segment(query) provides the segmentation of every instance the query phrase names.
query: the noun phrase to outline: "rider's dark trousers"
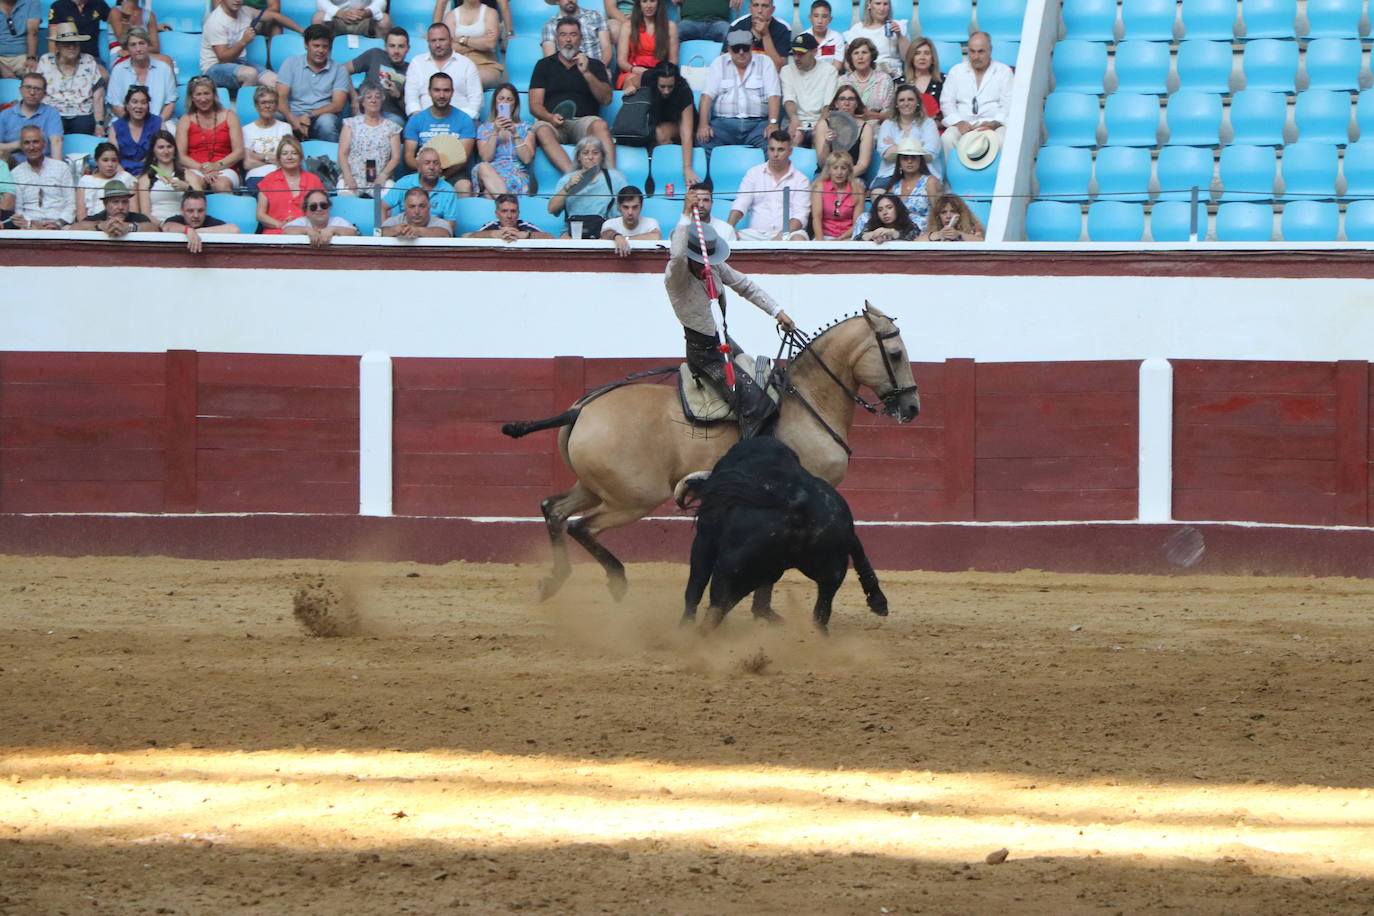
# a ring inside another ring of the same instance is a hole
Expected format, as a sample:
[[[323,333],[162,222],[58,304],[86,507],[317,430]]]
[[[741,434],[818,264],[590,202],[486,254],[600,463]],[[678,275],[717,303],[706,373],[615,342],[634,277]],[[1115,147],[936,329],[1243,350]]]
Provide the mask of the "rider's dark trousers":
[[[741,434],[745,439],[758,434],[775,413],[776,406],[763,390],[736,366],[737,380],[736,391],[732,392],[726,382],[724,370],[724,355],[719,351],[717,338],[699,333],[689,328],[684,328],[686,347],[686,361],[696,376],[706,379],[735,409],[740,418]],[[734,341],[729,340],[733,356],[740,352]]]

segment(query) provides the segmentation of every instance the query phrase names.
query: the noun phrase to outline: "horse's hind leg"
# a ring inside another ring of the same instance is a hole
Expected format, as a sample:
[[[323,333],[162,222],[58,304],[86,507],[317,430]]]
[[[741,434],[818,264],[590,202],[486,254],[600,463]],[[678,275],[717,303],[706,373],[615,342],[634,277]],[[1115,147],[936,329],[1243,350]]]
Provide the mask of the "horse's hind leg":
[[[607,585],[614,599],[618,601],[622,599],[628,587],[622,562],[598,541],[597,535],[603,531],[623,526],[643,518],[652,507],[636,509],[601,510],[584,515],[567,526],[568,534],[588,551],[600,564],[607,574]]]
[[[595,506],[601,500],[578,484],[569,491],[546,498],[541,504],[553,553],[553,564],[550,575],[540,581],[538,588],[538,596],[541,601],[550,598],[560,590],[571,571],[564,534],[569,527],[567,523],[570,516]]]

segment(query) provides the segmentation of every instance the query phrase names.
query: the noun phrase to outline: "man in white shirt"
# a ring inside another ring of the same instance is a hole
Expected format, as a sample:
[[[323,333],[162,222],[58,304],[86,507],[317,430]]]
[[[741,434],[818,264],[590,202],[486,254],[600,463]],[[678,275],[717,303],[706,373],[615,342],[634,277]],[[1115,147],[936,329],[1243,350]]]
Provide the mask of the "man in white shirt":
[[[776,129],[779,121],[781,89],[776,69],[766,56],[753,54],[753,34],[743,30],[733,30],[727,36],[728,53],[715,58],[708,67],[707,82],[700,101],[701,114],[696,140],[707,150],[723,145],[745,145],[763,149],[767,132]]]
[[[833,15],[831,4],[826,0],[814,0],[811,6],[809,19],[811,26],[805,33],[813,36],[817,41],[817,57],[820,62],[832,64],[837,73],[843,69],[846,44],[844,37],[839,31],[830,28]]]
[[[275,85],[276,78],[274,73],[249,62],[245,56],[247,47],[258,35],[262,20],[272,14],[270,10],[256,11],[244,8],[244,0],[222,0],[204,19],[202,32],[200,62],[202,72],[209,76],[216,85],[233,91],[241,86],[261,85],[270,87]]]
[[[948,158],[963,134],[975,131],[996,131],[1000,143],[1005,134],[1005,123],[1010,111],[1014,74],[1010,67],[991,58],[991,38],[984,31],[972,34],[967,45],[967,61],[955,65],[948,73],[940,98],[940,104],[946,127],[941,139]]]
[[[427,31],[428,53],[419,55],[411,62],[407,71],[405,85],[405,111],[410,116],[430,107],[432,103],[428,90],[430,76],[440,71],[452,77],[454,93],[451,104],[475,120],[479,118],[483,92],[477,68],[467,57],[453,52],[451,30],[441,23],[434,23]]]
[[[746,171],[728,217],[729,224],[736,228],[740,239],[762,241],[795,240],[806,241],[809,237],[804,227],[811,208],[810,179],[792,165],[790,158],[792,143],[786,131],[776,130],[768,136],[767,161]],[[748,214],[750,226],[744,230],[737,227]]]
[[[810,147],[812,133],[821,111],[833,98],[838,87],[838,71],[834,66],[818,66],[818,42],[814,35],[802,32],[792,40],[791,59],[780,73],[783,105],[787,116],[787,129],[794,146]]]
[[[643,192],[636,186],[626,186],[617,194],[617,201],[619,216],[608,220],[603,225],[601,239],[614,241],[618,256],[626,257],[630,254],[629,240],[658,240],[662,237],[659,222],[655,219],[642,216]]]
[[[711,186],[703,182],[698,182],[691,185],[686,195],[683,213],[678,222],[678,226],[695,223],[692,215],[694,210],[704,225],[709,224],[715,231],[718,237],[730,242],[735,241],[738,237],[734,227],[724,220],[712,215],[713,199],[713,191]]]
[[[22,128],[20,135],[20,150],[25,160],[12,170],[12,180],[17,189],[16,211],[12,221],[20,229],[63,229],[75,220],[75,187],[70,169],[65,162],[44,155],[46,139],[42,129],[32,124]]]

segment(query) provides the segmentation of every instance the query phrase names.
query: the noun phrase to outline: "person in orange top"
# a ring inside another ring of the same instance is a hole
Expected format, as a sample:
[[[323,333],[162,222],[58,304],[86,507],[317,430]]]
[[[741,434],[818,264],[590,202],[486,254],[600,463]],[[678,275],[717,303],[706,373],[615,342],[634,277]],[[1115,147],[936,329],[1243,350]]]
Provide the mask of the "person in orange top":
[[[305,215],[304,203],[307,192],[324,189],[322,183],[316,175],[303,169],[304,154],[300,142],[293,136],[286,136],[279,142],[276,158],[278,169],[263,177],[258,187],[257,218],[263,234],[280,234],[284,225]]]
[[[676,23],[668,19],[666,0],[635,0],[629,20],[630,27],[620,30],[617,45],[617,60],[619,72],[617,87],[627,93],[638,89],[646,72],[652,70],[664,61],[677,63],[679,46]]]

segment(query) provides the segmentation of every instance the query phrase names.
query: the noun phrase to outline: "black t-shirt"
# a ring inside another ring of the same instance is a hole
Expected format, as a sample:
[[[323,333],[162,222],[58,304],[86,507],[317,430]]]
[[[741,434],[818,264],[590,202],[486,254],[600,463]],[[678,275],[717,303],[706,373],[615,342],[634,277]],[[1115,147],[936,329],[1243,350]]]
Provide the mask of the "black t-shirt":
[[[108,19],[110,9],[105,0],[87,0],[83,9],[78,9],[74,0],[55,0],[50,7],[48,21],[49,31],[54,24],[65,22],[75,23],[79,33],[88,36],[86,41],[80,43],[82,53],[93,55],[98,61],[103,59],[99,38],[100,24]]]
[[[207,214],[201,227],[198,228],[211,228],[226,225],[225,221],[216,218]],[[180,225],[187,225],[183,215],[176,214],[163,221],[163,224],[173,223]]]
[[[666,99],[657,90],[656,79],[648,82],[653,89],[652,100],[653,115],[656,123],[677,123],[683,111],[694,105],[694,96],[688,83],[679,76],[673,91]]]
[[[409,62],[404,60],[398,64],[393,62],[384,49],[372,48],[356,57],[350,63],[353,73],[366,73],[365,82],[384,86],[383,72],[388,74],[388,78],[400,87],[400,95],[394,99],[389,93],[384,98],[383,110],[406,117],[404,102],[404,84]]]
[[[573,100],[576,106],[575,117],[598,116],[601,107],[580,70],[575,66],[564,66],[556,53],[538,61],[533,70],[530,82],[530,90],[545,89],[544,108],[552,114],[559,103],[567,99]],[[599,60],[589,59],[588,68],[594,77],[603,82],[609,83],[609,78],[605,67]]]
[[[141,213],[131,210],[123,216],[124,221],[135,225],[150,224],[151,222],[150,218]],[[106,210],[102,210],[88,216],[87,220],[93,222],[99,222],[107,219],[108,215]]]

